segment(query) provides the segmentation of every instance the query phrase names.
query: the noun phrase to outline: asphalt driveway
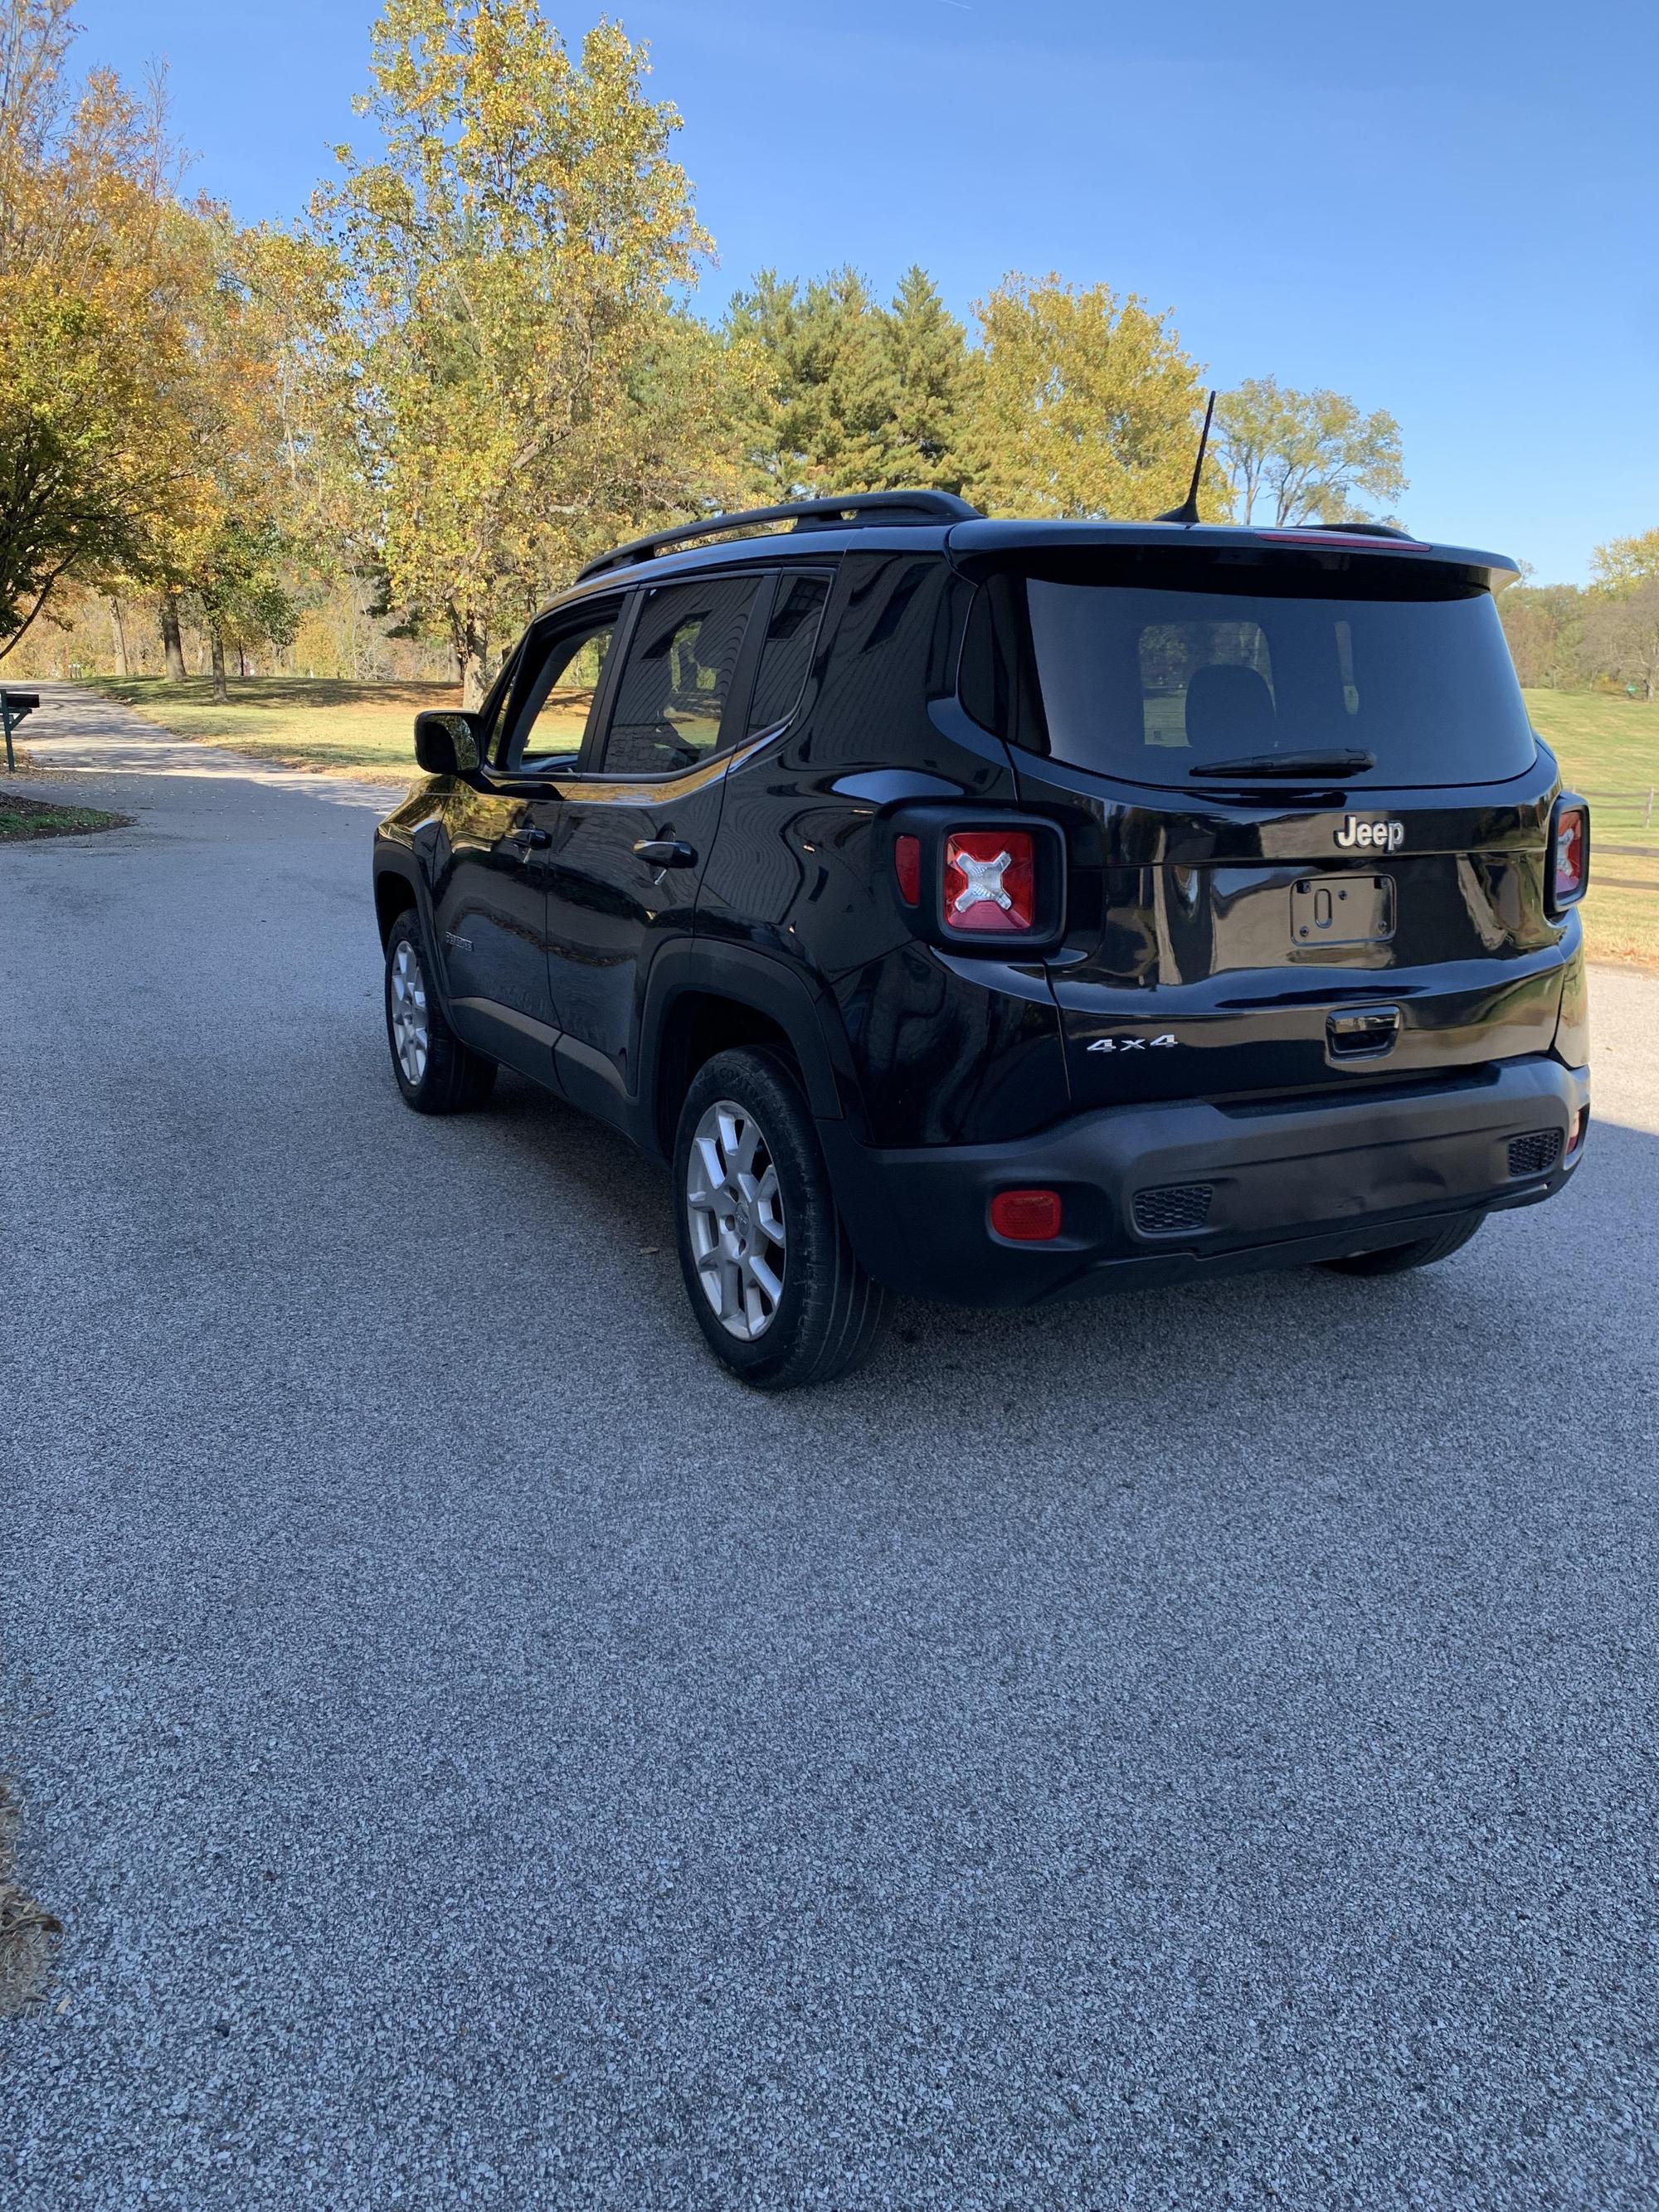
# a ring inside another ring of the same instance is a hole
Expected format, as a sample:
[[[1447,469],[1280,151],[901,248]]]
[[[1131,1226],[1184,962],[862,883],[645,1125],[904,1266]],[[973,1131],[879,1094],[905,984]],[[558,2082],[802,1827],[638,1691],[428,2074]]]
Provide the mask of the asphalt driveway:
[[[1659,980],[1597,972],[1597,1130],[1577,1186],[1554,1206],[1496,1222],[1444,1267],[1390,1283],[1304,1273],[1012,1318],[912,1308],[864,1377],[781,1402],[752,1397],[710,1364],[680,1294],[662,1179],[610,1136],[515,1082],[478,1118],[424,1122],[403,1109],[386,1069],[366,852],[377,795],[207,752],[64,693],[27,726],[32,750],[133,830],[0,851],[0,1613],[9,1765],[27,1807],[27,1875],[68,1933],[47,2010],[0,2031],[1,2199],[74,2207],[684,2207],[1645,2206],[1659,2196]]]

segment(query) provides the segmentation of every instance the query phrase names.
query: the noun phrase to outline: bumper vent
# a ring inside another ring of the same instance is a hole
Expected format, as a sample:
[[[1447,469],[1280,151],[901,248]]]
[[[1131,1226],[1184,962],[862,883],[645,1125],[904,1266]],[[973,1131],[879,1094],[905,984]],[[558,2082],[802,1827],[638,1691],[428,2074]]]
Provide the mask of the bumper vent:
[[[1563,1141],[1561,1133],[1555,1130],[1541,1130],[1510,1139],[1508,1146],[1509,1172],[1513,1177],[1546,1172],[1554,1165],[1561,1152]]]
[[[1135,1227],[1143,1234],[1162,1234],[1202,1228],[1206,1223],[1212,1194],[1212,1188],[1204,1183],[1160,1187],[1136,1194],[1133,1207]]]

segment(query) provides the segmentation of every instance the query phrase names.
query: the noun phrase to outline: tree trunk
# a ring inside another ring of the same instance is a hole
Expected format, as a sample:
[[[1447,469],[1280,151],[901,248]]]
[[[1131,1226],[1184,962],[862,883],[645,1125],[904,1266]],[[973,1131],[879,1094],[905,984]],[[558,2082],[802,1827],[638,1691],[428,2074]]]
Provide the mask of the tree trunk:
[[[120,603],[118,597],[112,594],[108,601],[112,622],[117,676],[125,679],[131,672]]]
[[[161,627],[165,653],[167,678],[176,684],[185,682],[186,675],[180,631],[178,593],[167,591],[161,599]]]
[[[487,688],[488,632],[485,624],[468,611],[451,608],[450,623],[454,654],[462,691],[463,711],[475,711],[483,706]]]
[[[216,622],[210,626],[210,635],[213,684],[212,696],[216,702],[225,702],[228,698],[222,633]]]

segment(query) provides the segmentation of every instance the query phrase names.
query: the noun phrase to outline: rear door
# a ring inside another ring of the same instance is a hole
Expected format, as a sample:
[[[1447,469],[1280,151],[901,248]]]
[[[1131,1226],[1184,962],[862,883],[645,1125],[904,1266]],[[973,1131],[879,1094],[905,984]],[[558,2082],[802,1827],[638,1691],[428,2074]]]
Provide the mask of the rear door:
[[[1463,1067],[1549,1048],[1559,1000],[1561,929],[1544,912],[1544,863],[1555,769],[1530,733],[1489,592],[1466,574],[1395,556],[1303,553],[1250,562],[1191,556],[1049,564],[1002,587],[1002,620],[1014,622],[1015,764],[1022,799],[1066,827],[1068,940],[1050,965],[1077,1104],[1165,1097],[1266,1094]]]
[[[712,570],[704,577],[641,591],[629,620],[624,653],[607,713],[584,755],[580,776],[564,780],[556,843],[550,858],[547,937],[550,984],[562,1035],[556,1053],[560,1083],[576,1103],[614,1119],[637,1087],[636,1051],[645,975],[658,942],[690,929],[700,884],[719,822],[726,759],[739,732],[773,580],[751,573]]]

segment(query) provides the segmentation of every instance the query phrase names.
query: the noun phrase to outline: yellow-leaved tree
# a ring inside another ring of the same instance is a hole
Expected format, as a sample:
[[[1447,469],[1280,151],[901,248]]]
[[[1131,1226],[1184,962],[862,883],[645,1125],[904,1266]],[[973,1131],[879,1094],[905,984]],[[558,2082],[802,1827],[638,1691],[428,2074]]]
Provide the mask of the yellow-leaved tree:
[[[0,659],[9,653],[58,592],[148,569],[160,535],[188,516],[197,500],[198,476],[182,397],[192,374],[176,310],[179,287],[167,237],[170,155],[158,102],[133,99],[106,72],[93,71],[73,101],[64,89],[64,61],[72,32],[69,0],[0,0]]]
[[[1071,518],[1148,519],[1185,498],[1197,452],[1204,398],[1199,369],[1182,349],[1168,313],[1153,313],[1136,295],[1119,298],[1105,284],[1075,288],[1052,274],[1040,282],[1013,274],[975,309],[983,331],[963,441],[969,495],[989,512]],[[1224,512],[1206,469],[1204,505]]]
[[[608,21],[588,33],[575,59],[532,0],[387,0],[372,33],[371,92],[358,106],[380,132],[382,155],[368,162],[338,149],[343,179],[317,193],[313,216],[343,268],[342,374],[350,389],[366,537],[382,570],[387,600],[416,626],[444,626],[470,706],[479,702],[493,662],[534,605],[590,555],[631,532],[720,501],[736,483],[736,412],[724,398],[733,367],[716,338],[689,314],[679,292],[708,249],[684,172],[668,154],[679,117],[645,96],[646,53]]]
[[[170,675],[183,675],[178,617],[181,600],[189,600],[208,641],[216,696],[225,696],[227,651],[282,644],[291,637],[297,611],[291,587],[304,545],[328,545],[343,514],[333,489],[338,462],[329,450],[338,428],[327,414],[331,384],[316,335],[333,313],[332,258],[315,243],[268,228],[240,229],[222,205],[204,200],[170,210],[167,228],[176,276],[176,312],[189,372],[178,397],[187,415],[195,472],[195,496],[157,535],[149,571],[162,590],[161,620]]]

